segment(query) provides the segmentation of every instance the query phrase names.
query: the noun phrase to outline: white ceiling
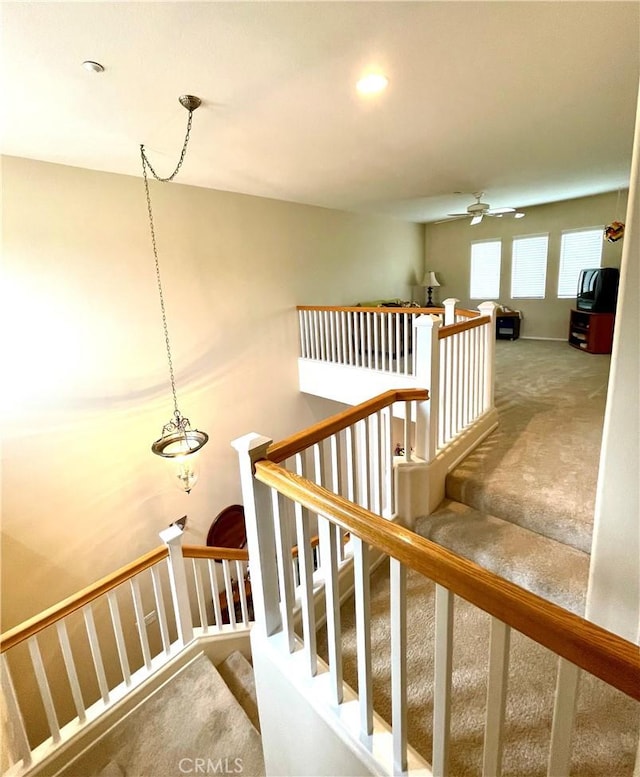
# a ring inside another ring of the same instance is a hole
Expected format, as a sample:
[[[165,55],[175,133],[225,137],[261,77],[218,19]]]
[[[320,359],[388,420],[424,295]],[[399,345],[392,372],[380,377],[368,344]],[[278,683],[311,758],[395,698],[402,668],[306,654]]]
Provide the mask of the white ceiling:
[[[178,182],[335,208],[392,215],[414,221],[431,221],[468,206],[473,191],[484,190],[491,207],[519,207],[613,190],[628,184],[639,71],[639,2],[253,2],[2,2],[2,153],[140,176],[139,143],[145,143],[158,173],[173,170],[182,142],[187,115],[176,99],[185,92],[201,96],[204,105],[194,114],[191,146]],[[383,69],[390,81],[387,91],[374,100],[358,98],[354,85],[360,75],[371,66]],[[106,71],[98,76],[80,68],[86,59],[101,61]]]

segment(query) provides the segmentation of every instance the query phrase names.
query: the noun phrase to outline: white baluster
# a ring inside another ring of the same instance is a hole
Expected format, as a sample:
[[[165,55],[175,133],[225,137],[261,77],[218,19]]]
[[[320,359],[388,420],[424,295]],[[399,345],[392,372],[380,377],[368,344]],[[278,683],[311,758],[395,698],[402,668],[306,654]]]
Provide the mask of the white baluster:
[[[470,353],[469,344],[469,330],[466,330],[461,333],[462,341],[463,366],[462,375],[462,428],[465,428],[469,422],[469,377],[470,373],[469,364]]]
[[[161,637],[164,653],[168,655],[170,652],[170,643],[164,598],[162,590],[162,585],[160,577],[160,570],[155,564],[151,569],[156,610]]]
[[[342,364],[351,364],[349,348],[349,342],[347,334],[347,328],[346,324],[349,319],[348,314],[344,311],[340,311],[340,328],[342,340]]]
[[[232,628],[236,628],[236,621],[233,582],[231,572],[230,563],[228,559],[223,559],[222,561],[224,582],[225,584],[225,595],[229,620],[229,622]]]
[[[64,619],[56,622],[56,628],[66,670],[72,696],[77,713],[78,721],[83,724],[86,719],[86,711],[79,681],[72,652],[65,621]]]
[[[110,695],[100,648],[91,605],[87,604],[82,610],[90,646],[97,679],[102,699],[105,705],[109,703]]]
[[[22,714],[8,664],[7,656],[4,652],[0,657],[0,672],[2,692],[7,711],[7,715],[11,728],[11,735],[3,737],[5,746],[9,751],[15,764],[21,758],[23,769],[29,768],[32,761],[31,751]]]
[[[107,596],[114,634],[124,683],[128,687],[131,683],[131,675],[125,641],[120,616],[116,593],[113,589],[107,593]]]
[[[182,535],[182,530],[177,524],[172,524],[166,529],[160,532],[159,536],[168,547],[169,555],[167,562],[174,612],[178,636],[184,646],[193,639],[193,625],[184,560],[181,547]]]
[[[451,706],[451,686],[453,635],[453,594],[446,588],[436,584],[434,679],[433,738],[433,748],[432,765],[433,777],[447,777],[448,773]]]
[[[406,568],[397,560],[390,557],[390,610],[392,722],[393,751],[394,771],[401,773],[407,772],[407,665],[406,604]]]
[[[382,516],[384,513],[385,457],[384,439],[382,413],[381,411],[377,411],[375,416],[376,420],[376,470],[376,501],[378,514]]]
[[[60,729],[54,704],[36,636],[32,636],[27,642],[36,679],[53,743],[58,743],[60,740]]]
[[[447,326],[456,323],[456,319],[455,306],[460,301],[456,298],[449,298],[444,300],[442,304],[445,310],[444,315],[444,325]]]
[[[431,462],[435,457],[438,447],[438,431],[441,421],[439,417],[440,403],[440,359],[439,332],[442,324],[441,319],[437,316],[431,314],[421,316],[417,319],[415,331],[416,335],[417,365],[417,384],[429,390],[429,400],[418,404],[417,408],[416,451],[417,455]]]
[[[130,584],[138,634],[145,666],[149,671],[151,668],[151,659],[149,643],[147,635],[140,589],[138,579],[134,577],[130,580]]]
[[[383,420],[384,436],[383,443],[385,455],[385,492],[386,496],[385,509],[385,517],[391,517],[396,513],[395,496],[394,460],[394,445],[392,437],[392,410],[390,406],[383,409]]]
[[[371,370],[373,363],[373,356],[372,351],[373,347],[372,330],[372,319],[373,315],[370,311],[365,314],[366,320],[366,339],[367,363],[367,367]]]
[[[454,402],[453,397],[454,375],[454,365],[453,338],[449,337],[444,341],[445,345],[445,358],[446,370],[445,393],[446,410],[445,413],[445,445],[453,438],[453,414]]]
[[[313,314],[313,358],[317,360],[321,359],[320,339],[319,328],[320,330],[319,320],[320,312],[314,309]]]
[[[484,349],[485,357],[484,386],[484,411],[494,408],[494,388],[495,370],[494,366],[495,358],[495,327],[496,311],[497,305],[493,302],[483,302],[477,307],[481,314],[489,316],[491,320],[490,325],[481,327],[485,333],[485,345]]]
[[[195,584],[196,594],[200,625],[204,634],[208,633],[208,619],[206,609],[204,590],[200,563],[198,559],[192,558],[191,561],[193,576]]]
[[[571,755],[571,738],[573,730],[580,672],[579,668],[565,659],[559,658],[553,715],[547,777],[568,777],[570,769]]]
[[[294,503],[298,551],[299,571],[302,591],[301,596],[304,643],[304,650],[310,675],[315,676],[317,672],[317,659],[315,613],[313,590],[313,572],[314,560],[312,552],[308,510],[297,503]],[[295,454],[295,466],[297,474],[306,477],[306,465],[303,455]]]
[[[412,405],[410,401],[405,401],[405,414],[403,432],[404,430],[404,457],[405,461],[411,461],[411,435],[410,433],[411,429]]]
[[[380,326],[383,326],[383,319],[382,314],[373,314],[372,318],[373,320],[373,339],[374,361],[374,367],[376,370],[379,369],[379,335],[378,330]]]
[[[409,325],[409,314],[401,314],[403,322],[403,347],[404,369],[404,375],[410,375],[410,360],[408,351],[410,326]]]
[[[370,574],[369,547],[359,537],[353,537],[354,557],[354,573],[356,624],[356,638],[358,689],[361,733],[365,735],[371,735],[373,730],[373,711],[372,688],[371,653],[370,614]]]
[[[358,484],[357,479],[357,461],[356,438],[356,431],[353,424],[345,429],[345,453],[346,461],[345,461],[347,481],[347,491],[346,496],[352,503],[357,503]]]
[[[370,477],[370,503],[372,512],[380,515],[382,506],[381,501],[381,483],[380,472],[381,468],[379,424],[379,415],[375,414],[368,417],[365,421],[367,432],[369,451]]]
[[[322,516],[318,516],[318,527],[322,570],[325,586],[327,641],[329,664],[331,697],[334,704],[342,704],[343,696],[343,681],[341,639],[340,604],[336,539],[337,535],[336,526]]]
[[[237,560],[235,562],[236,573],[238,584],[238,588],[240,600],[243,625],[248,626],[250,621],[247,597],[245,585],[245,577],[243,565],[241,561]]]
[[[393,337],[395,329],[394,325],[395,319],[395,314],[391,311],[387,316],[387,351],[388,371],[392,374],[394,370],[393,361],[394,346]]]
[[[213,559],[208,559],[208,571],[211,590],[214,613],[216,626],[220,629],[223,624],[223,619],[220,601],[220,592],[217,574],[217,564]]]
[[[401,314],[394,313],[395,335],[396,346],[395,350],[396,360],[396,367],[395,371],[398,375],[402,373],[401,348]]]
[[[490,638],[485,728],[483,762],[483,777],[500,777],[502,766],[503,729],[506,703],[509,663],[510,635],[510,627],[492,616]]]
[[[299,325],[300,347],[300,354],[302,358],[306,358],[305,337],[304,315],[304,311],[300,310],[298,312]]]
[[[387,372],[388,356],[388,345],[387,341],[388,323],[391,314],[386,313],[381,315],[380,322],[380,359],[381,357],[380,369]]]
[[[356,423],[356,427],[359,431],[357,448],[358,458],[358,464],[360,487],[360,506],[369,509],[370,501],[370,444],[366,418]]]
[[[348,351],[348,365],[357,365],[356,358],[354,354],[355,332],[354,324],[355,318],[355,314],[352,312],[347,312],[347,329]]]
[[[294,582],[294,570],[291,562],[292,536],[286,514],[286,503],[283,496],[272,488],[271,493],[277,555],[277,561],[281,600],[280,604],[283,629],[286,636],[289,652],[293,652],[295,648],[295,634],[293,612],[295,603]]]
[[[439,384],[438,411],[438,424],[437,441],[438,450],[443,448],[445,444],[446,410],[446,399],[447,395],[446,388],[446,372],[447,368],[446,357],[446,350],[447,340],[439,340],[438,348],[439,368],[440,375]]]

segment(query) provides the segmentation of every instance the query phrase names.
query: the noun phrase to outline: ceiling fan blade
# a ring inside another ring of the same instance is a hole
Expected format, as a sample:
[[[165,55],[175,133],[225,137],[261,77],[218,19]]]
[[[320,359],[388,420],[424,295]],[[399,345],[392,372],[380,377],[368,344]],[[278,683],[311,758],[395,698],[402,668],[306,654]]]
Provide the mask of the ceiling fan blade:
[[[473,216],[470,223],[471,226],[479,224],[482,220],[484,214],[478,214]]]
[[[506,207],[501,208],[492,208],[484,215],[501,215],[515,212],[515,208]]]
[[[464,218],[468,217],[468,214],[457,214],[453,215],[451,215],[451,216],[432,223],[438,224],[445,223],[450,221],[459,220],[460,218]]]
[[[452,213],[446,214],[450,217],[459,217],[457,218],[463,217],[467,217],[470,215],[467,211],[467,213]]]

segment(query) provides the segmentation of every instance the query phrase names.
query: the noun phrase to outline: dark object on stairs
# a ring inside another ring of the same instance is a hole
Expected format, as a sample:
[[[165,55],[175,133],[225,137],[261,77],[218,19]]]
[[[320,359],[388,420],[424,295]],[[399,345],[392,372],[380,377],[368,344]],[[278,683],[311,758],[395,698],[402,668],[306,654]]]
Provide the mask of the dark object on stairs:
[[[238,549],[244,549],[247,543],[244,510],[242,505],[235,504],[224,508],[213,521],[209,529],[206,542],[206,546]],[[253,619],[253,608],[248,570],[242,581],[234,580],[232,586],[234,612],[236,616],[236,621],[242,621],[240,586],[244,586],[250,618]],[[224,623],[230,623],[228,608],[227,594],[223,591],[220,595],[220,603]]]

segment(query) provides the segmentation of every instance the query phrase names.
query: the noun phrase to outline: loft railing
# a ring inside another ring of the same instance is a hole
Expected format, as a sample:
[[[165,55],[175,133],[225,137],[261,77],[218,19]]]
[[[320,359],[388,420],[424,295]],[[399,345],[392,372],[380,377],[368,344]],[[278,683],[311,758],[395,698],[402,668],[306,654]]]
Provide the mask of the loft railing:
[[[558,656],[556,689],[548,757],[548,775],[559,777],[569,774],[572,730],[581,671],[588,672],[636,700],[640,700],[640,657],[637,646],[571,613],[382,517],[374,504],[368,509],[334,487],[340,476],[322,482],[322,442],[335,449],[334,434],[349,428],[350,412],[354,423],[364,423],[362,407],[342,414],[339,423],[316,427],[277,444],[257,435],[248,435],[233,443],[239,453],[256,614],[254,637],[266,642],[292,670],[303,665],[307,690],[319,671],[315,639],[316,623],[308,589],[302,636],[296,636],[288,567],[283,561],[289,549],[281,537],[296,536],[301,547],[309,546],[308,522],[316,521],[320,540],[321,572],[325,585],[330,700],[325,710],[333,728],[339,727],[386,766],[385,774],[408,770],[407,700],[406,571],[412,569],[433,581],[436,587],[433,748],[430,770],[435,777],[448,775],[450,735],[453,637],[452,622],[454,594],[491,615],[491,628],[483,764],[483,775],[499,777],[501,768],[511,628],[523,633]],[[387,555],[390,561],[391,737],[375,729],[372,690],[370,563],[372,549]],[[342,670],[340,606],[337,579],[337,533],[348,531],[353,555],[357,638],[358,718],[339,713],[345,697]],[[316,452],[317,467],[308,473],[281,464],[309,449]],[[284,760],[295,765],[295,749]],[[304,661],[293,661],[293,655],[302,650]],[[289,731],[293,743],[303,732]],[[301,571],[302,580],[311,576],[309,570]],[[321,688],[328,688],[324,673]]]
[[[351,404],[358,404],[368,397],[396,388],[424,388],[430,392],[427,437],[417,436],[415,454],[426,461],[431,461],[493,410],[495,303],[482,303],[477,311],[455,308],[456,299],[448,299],[441,308],[384,308],[317,306],[299,306],[300,347],[299,370],[301,390]]]
[[[0,636],[0,659],[7,728],[3,733],[8,768],[3,774],[18,777],[44,761],[178,655],[197,635],[225,634],[248,628],[252,620],[245,585],[247,550],[181,545],[182,530],[174,525],[160,534],[166,544]]]

